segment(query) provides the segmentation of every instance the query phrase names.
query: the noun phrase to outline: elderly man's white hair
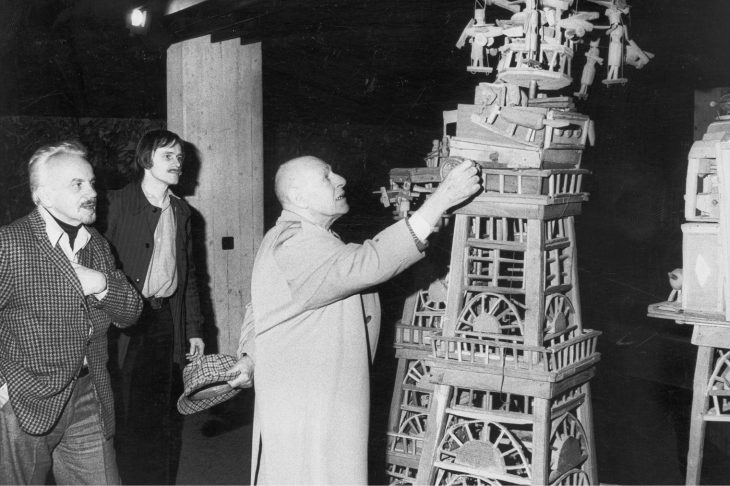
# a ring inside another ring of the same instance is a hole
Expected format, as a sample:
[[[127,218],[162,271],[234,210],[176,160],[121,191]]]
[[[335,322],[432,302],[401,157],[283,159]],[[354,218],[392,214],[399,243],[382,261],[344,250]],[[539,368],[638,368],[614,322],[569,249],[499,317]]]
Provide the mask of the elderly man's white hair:
[[[313,156],[302,156],[290,160],[282,164],[278,169],[275,176],[275,193],[278,200],[284,208],[293,204],[292,195],[293,190],[299,187],[302,180],[302,170],[315,164],[325,163],[320,159]]]
[[[43,178],[47,164],[53,157],[64,154],[77,155],[85,158],[87,154],[86,148],[80,142],[72,141],[63,141],[58,143],[46,145],[39,148],[35,152],[31,157],[28,165],[29,175],[29,181],[31,196],[34,204],[38,205],[40,200],[37,194],[38,190],[44,183]]]

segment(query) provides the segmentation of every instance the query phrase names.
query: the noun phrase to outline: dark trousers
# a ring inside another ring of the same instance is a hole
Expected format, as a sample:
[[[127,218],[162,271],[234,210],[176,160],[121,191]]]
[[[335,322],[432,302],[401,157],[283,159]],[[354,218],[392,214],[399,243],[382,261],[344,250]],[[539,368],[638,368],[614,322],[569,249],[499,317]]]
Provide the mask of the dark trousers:
[[[102,430],[100,412],[90,374],[76,380],[72,394],[56,424],[45,434],[33,435],[23,431],[9,400],[0,409],[0,484],[45,484],[48,472],[52,470],[57,484],[74,484],[113,485],[120,484],[112,440],[105,438]]]
[[[146,304],[139,322],[131,328],[129,345],[121,367],[118,371],[117,392],[118,409],[116,446],[119,471],[123,482],[127,484],[175,484],[181,446],[182,416],[177,412],[175,404],[183,389],[180,367],[173,362],[173,323],[169,305],[165,303],[160,309],[153,309]]]

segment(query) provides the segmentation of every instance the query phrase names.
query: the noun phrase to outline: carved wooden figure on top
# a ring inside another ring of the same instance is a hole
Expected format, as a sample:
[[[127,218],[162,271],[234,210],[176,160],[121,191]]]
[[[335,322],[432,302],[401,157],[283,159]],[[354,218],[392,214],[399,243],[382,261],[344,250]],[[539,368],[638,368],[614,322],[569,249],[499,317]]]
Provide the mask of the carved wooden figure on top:
[[[598,48],[600,40],[596,39],[591,41],[589,50],[585,53],[586,59],[586,63],[583,69],[581,79],[581,86],[579,91],[573,94],[577,97],[583,99],[587,99],[588,95],[588,87],[592,85],[595,78],[596,68],[596,64],[602,65],[604,60],[599,55],[599,50]]]
[[[527,53],[527,60],[528,64],[532,61],[536,61],[538,54],[538,49],[540,38],[539,31],[541,23],[540,12],[537,8],[537,4],[536,0],[526,0],[526,16],[524,28],[525,32],[525,44],[528,50]]]
[[[485,23],[485,12],[484,8],[477,8],[474,15],[462,32],[455,46],[460,49],[465,45],[468,39],[471,46],[471,65],[466,69],[471,72],[478,72],[491,73],[493,69],[489,66],[485,66],[484,58],[486,49],[493,46],[495,37],[505,35],[502,27]],[[494,57],[499,52],[495,49],[491,49],[487,52]]]
[[[627,83],[627,79],[620,77],[623,58],[624,54],[625,28],[621,18],[623,11],[628,13],[628,7],[621,9],[613,6],[606,9],[606,15],[609,19],[611,25],[608,31],[610,40],[607,64],[608,64],[607,78],[602,82],[605,84]]]
[[[541,12],[538,8],[537,0],[524,0],[525,6],[524,10],[514,14],[511,18],[512,22],[517,25],[521,25],[524,37],[524,49],[517,63],[523,63],[531,67],[539,67],[539,49],[542,23]]]
[[[482,68],[484,63],[484,49],[485,45],[480,42],[476,37],[472,37],[469,42],[471,43],[471,68]]]
[[[544,17],[546,26],[543,27],[543,37],[559,44],[562,42],[562,36],[560,28],[558,26],[558,22],[562,17],[563,12],[568,9],[570,2],[563,0],[543,0],[542,3]]]
[[[623,71],[624,63],[640,69],[653,58],[653,54],[640,48],[637,43],[630,38],[624,17],[629,14],[630,8],[626,0],[585,0],[604,8],[602,13],[595,10],[580,11],[576,0],[476,0],[474,16],[464,28],[456,44],[458,48],[471,44],[470,62],[466,70],[471,72],[496,73],[496,80],[516,85],[528,90],[528,98],[537,98],[538,92],[552,91],[564,88],[573,83],[572,63],[578,52],[582,52],[586,59],[581,86],[574,94],[585,99],[588,87],[593,83],[599,65],[605,65],[608,69],[603,83],[607,85],[627,83]],[[596,29],[604,29],[609,38],[608,53],[602,56],[595,52],[583,38]],[[486,6],[497,6],[513,12],[508,19],[492,19],[487,17]],[[593,24],[595,20],[605,15],[608,21],[602,25]]]

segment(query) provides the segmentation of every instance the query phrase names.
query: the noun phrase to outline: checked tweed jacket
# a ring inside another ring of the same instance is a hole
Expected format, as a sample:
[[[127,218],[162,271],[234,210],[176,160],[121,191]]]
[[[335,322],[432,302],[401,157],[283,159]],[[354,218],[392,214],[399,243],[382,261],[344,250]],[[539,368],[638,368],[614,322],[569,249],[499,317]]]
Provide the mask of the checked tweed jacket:
[[[141,299],[121,271],[116,268],[108,243],[94,228],[86,227],[92,236],[85,248],[79,252],[79,263],[106,274],[108,292],[101,302],[93,296],[84,296],[82,287],[68,259],[59,247],[52,247],[45,230],[45,222],[37,208],[28,215],[0,229],[0,386],[7,383],[11,403],[23,430],[32,434],[42,434],[50,430],[60,415],[73,389],[76,375],[86,356],[100,410],[104,434],[108,438],[114,434],[114,406],[107,365],[107,331],[111,323],[123,328],[135,323],[142,308]]]

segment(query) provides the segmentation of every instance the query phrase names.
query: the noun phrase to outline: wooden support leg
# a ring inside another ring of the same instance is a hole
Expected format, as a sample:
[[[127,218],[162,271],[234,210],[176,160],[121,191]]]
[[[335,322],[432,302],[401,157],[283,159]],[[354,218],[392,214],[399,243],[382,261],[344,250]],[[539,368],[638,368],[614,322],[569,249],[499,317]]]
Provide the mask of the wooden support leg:
[[[550,400],[541,398],[534,398],[534,412],[532,464],[532,484],[537,485],[544,485],[549,484],[550,454],[551,417],[550,408]]]
[[[706,423],[703,418],[707,410],[706,390],[712,369],[714,348],[707,346],[698,346],[698,352],[694,378],[692,407],[690,421],[690,435],[687,462],[686,485],[698,485],[700,481]]]
[[[531,219],[527,223],[527,241],[525,254],[524,269],[525,303],[526,307],[524,319],[524,344],[531,346],[542,346],[544,333],[545,299],[545,245],[546,233],[544,221]]]
[[[571,216],[565,220],[565,230],[570,242],[569,252],[570,260],[570,280],[571,288],[568,295],[573,305],[575,322],[581,330],[583,329],[582,320],[582,313],[579,288],[578,259],[574,221],[575,217]]]
[[[397,432],[400,425],[401,417],[403,394],[403,381],[407,370],[408,360],[405,358],[399,358],[395,381],[390,410],[388,428],[388,432]]]
[[[446,410],[450,397],[451,387],[444,385],[436,385],[433,395],[422,452],[415,484],[424,486],[434,484],[435,475],[436,471],[433,465],[437,460],[437,449],[445,426],[446,416]]]
[[[589,450],[587,459],[584,468],[584,470],[590,479],[590,484],[595,485],[599,484],[598,479],[596,459],[595,440],[595,436],[593,426],[592,397],[589,383],[583,384],[585,399],[584,403],[580,406],[577,412],[578,419],[583,426]]]
[[[447,293],[447,303],[442,327],[444,336],[454,336],[458,321],[458,316],[463,303],[464,289],[466,285],[466,279],[465,275],[467,271],[465,259],[468,245],[467,244],[469,229],[470,218],[465,215],[456,215],[454,224],[453,235],[453,240],[450,259],[449,282]]]

